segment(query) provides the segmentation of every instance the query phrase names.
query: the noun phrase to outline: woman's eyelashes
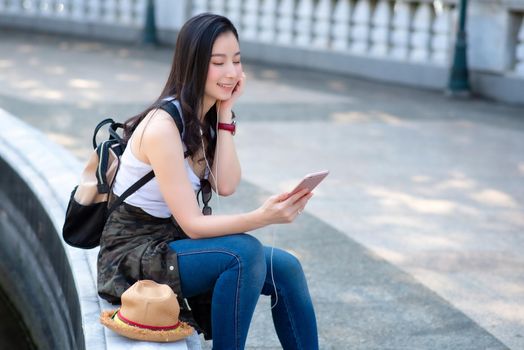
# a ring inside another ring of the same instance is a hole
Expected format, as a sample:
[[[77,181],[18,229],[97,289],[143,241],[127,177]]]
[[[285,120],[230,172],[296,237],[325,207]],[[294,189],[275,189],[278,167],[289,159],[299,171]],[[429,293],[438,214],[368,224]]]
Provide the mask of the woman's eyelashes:
[[[225,64],[224,62],[212,62],[213,65],[217,66],[221,66]],[[234,60],[233,64],[237,65],[242,63],[239,61],[235,61]]]

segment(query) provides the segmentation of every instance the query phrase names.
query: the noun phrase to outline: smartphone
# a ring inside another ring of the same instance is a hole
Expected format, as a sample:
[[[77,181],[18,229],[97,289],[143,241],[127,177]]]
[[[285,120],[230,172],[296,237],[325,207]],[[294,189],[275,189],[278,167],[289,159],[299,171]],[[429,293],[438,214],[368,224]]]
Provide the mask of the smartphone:
[[[308,174],[304,177],[298,185],[290,192],[289,196],[291,196],[296,193],[305,188],[306,188],[311,192],[329,173],[330,172],[326,170],[318,172],[309,174]]]

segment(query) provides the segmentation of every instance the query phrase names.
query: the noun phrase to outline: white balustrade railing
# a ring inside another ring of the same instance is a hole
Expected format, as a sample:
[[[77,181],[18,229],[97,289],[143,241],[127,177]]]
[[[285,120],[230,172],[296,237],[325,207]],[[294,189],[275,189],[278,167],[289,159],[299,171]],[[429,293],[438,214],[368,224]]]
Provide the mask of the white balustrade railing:
[[[157,9],[161,7],[162,21],[156,21],[162,28],[177,29],[190,16],[205,12],[212,12],[225,15],[232,20],[239,30],[242,40],[315,50],[334,51],[356,55],[442,66],[449,65],[453,46],[457,13],[455,3],[459,0],[175,0],[156,0]],[[143,27],[146,14],[146,0],[0,0],[0,14],[24,18],[48,18],[53,21],[65,20],[82,23],[97,23],[138,28]],[[524,21],[522,12],[516,12],[518,30],[512,31],[518,36],[514,38],[515,48],[508,62],[515,62],[510,68],[519,76],[524,76]]]
[[[351,20],[350,36],[351,38],[350,46],[351,52],[358,54],[366,54],[369,48],[369,41],[371,26],[371,10],[372,12],[371,3],[367,0],[357,0]]]
[[[349,45],[350,20],[352,13],[352,8],[349,0],[338,0],[334,8],[333,21],[331,35],[332,40],[331,47],[336,50],[344,51],[348,49]]]
[[[293,26],[295,10],[294,7],[294,0],[281,0],[276,3],[277,22],[277,26],[276,30],[277,34],[277,43],[285,45],[291,45],[293,38]]]
[[[76,22],[99,23],[106,23],[121,26],[144,26],[146,0],[0,0],[0,14],[5,13],[12,16],[28,17],[39,17],[60,20],[71,20]]]
[[[390,36],[391,34],[390,29],[392,14],[391,2],[384,0],[380,0],[375,8],[372,18],[372,27],[370,39],[370,47],[369,54],[379,57],[383,57],[387,55],[390,41]]]
[[[241,18],[241,25],[243,29],[243,37],[247,40],[256,40],[258,33],[258,23],[260,16],[258,15],[259,5],[259,0],[243,0],[243,11],[244,15]],[[231,10],[231,8],[228,9]]]
[[[515,58],[516,63],[515,66],[515,72],[516,74],[524,77],[524,15],[520,15],[520,27],[518,31],[516,43]]]
[[[205,12],[209,10],[207,6],[207,0],[192,0],[192,7],[191,15],[193,16],[203,12]]]
[[[314,13],[313,26],[313,46],[320,48],[324,48],[328,47],[329,43],[331,22],[332,20],[332,0],[320,0],[318,4]]]
[[[454,32],[453,28],[452,11],[449,7],[445,7],[438,1],[435,5],[435,18],[432,25],[432,31],[433,33],[430,46],[431,52],[431,60],[437,63],[444,64],[448,57],[447,53],[451,45],[451,37],[449,33]]]
[[[410,59],[414,61],[429,61],[430,55],[431,24],[433,20],[433,12],[428,3],[420,3],[417,7],[414,13],[412,28]]]
[[[232,0],[228,2],[228,6],[226,11],[229,13],[229,18],[237,27],[241,20],[242,10],[242,0]]]
[[[300,46],[308,46],[311,42],[312,16],[313,18],[313,0],[303,0],[298,3],[296,12],[295,25],[294,27],[296,36],[294,43]]]
[[[452,22],[455,6],[449,2],[444,3],[440,0],[429,1],[419,0],[243,0],[241,8],[238,0],[222,0],[218,1],[195,0],[191,1],[192,15],[207,11],[225,15],[233,20],[241,34],[243,40],[309,48],[319,50],[334,50],[360,55],[428,63],[438,65],[446,65],[449,61],[453,41]]]
[[[277,24],[275,11],[277,0],[265,0],[262,6],[261,11],[260,32],[259,37],[262,42],[272,43],[275,39],[276,33],[276,24]]]

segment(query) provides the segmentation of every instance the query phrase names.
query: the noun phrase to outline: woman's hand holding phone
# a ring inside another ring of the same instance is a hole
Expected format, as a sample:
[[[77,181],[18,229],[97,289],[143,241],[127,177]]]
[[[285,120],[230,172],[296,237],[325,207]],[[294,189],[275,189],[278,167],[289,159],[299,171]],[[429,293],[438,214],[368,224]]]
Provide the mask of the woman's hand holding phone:
[[[284,193],[270,197],[259,209],[265,218],[264,224],[285,223],[290,223],[303,211],[307,203],[313,195],[312,191],[329,173],[329,171],[326,170],[315,173],[307,174],[297,185],[294,189],[289,192]]]
[[[265,225],[272,224],[292,223],[299,214],[303,211],[308,201],[314,194],[307,189],[303,189],[291,195],[288,193],[284,193],[272,196],[259,208]]]

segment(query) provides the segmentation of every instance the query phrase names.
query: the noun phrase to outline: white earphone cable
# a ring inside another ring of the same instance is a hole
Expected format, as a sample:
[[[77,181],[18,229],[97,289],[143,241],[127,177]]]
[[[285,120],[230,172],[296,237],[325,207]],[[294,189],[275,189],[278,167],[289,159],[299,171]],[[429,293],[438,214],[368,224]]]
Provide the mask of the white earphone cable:
[[[218,157],[219,151],[218,153],[219,148],[218,137],[218,114],[220,106],[220,101],[217,101],[216,112],[216,142],[215,155],[214,157],[216,162],[216,166],[217,172],[216,177],[213,173],[212,169],[206,155],[205,146],[203,139],[203,132],[200,128],[201,141],[203,154],[207,169],[215,185],[215,189],[217,196],[217,202],[218,212],[221,212],[220,197],[218,186],[218,167],[219,163],[218,161],[219,155]]]
[[[271,305],[271,309],[272,309],[277,306],[278,300],[278,294],[275,281],[274,279],[273,264],[273,256],[275,244],[275,229],[272,225],[271,229],[272,239],[271,247],[270,262],[270,270],[271,278],[275,294],[275,301],[273,305]]]
[[[219,157],[218,127],[219,119],[219,115],[220,103],[218,100],[216,110],[216,146],[215,150],[216,172],[216,177],[213,173],[207,158],[203,138],[203,133],[201,129],[200,130],[202,146],[203,153],[207,168],[215,184],[215,190],[217,194],[217,205],[220,213],[221,211],[220,200],[220,196],[218,188]],[[272,309],[277,306],[278,300],[278,294],[276,284],[274,277],[273,264],[273,259],[275,243],[275,227],[270,227],[272,239],[271,245],[270,262],[270,269],[271,279],[273,286],[275,294],[275,301],[271,308]]]

